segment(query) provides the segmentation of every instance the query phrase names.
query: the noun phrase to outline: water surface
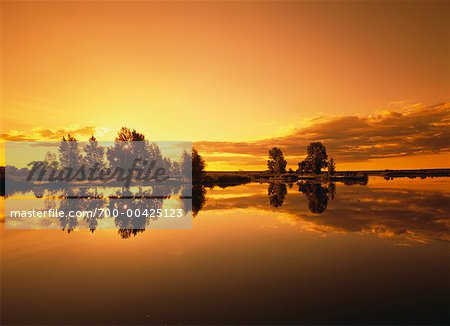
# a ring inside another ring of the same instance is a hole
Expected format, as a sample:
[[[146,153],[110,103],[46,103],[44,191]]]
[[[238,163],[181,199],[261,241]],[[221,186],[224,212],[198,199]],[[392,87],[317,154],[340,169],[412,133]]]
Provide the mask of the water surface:
[[[236,187],[208,189],[195,199],[193,228],[189,230],[147,230],[124,239],[114,230],[77,230],[70,232],[58,230],[7,230],[4,223],[0,223],[1,256],[2,324],[91,324],[258,323],[391,323],[434,323],[445,324],[450,321],[450,178],[385,180],[374,177],[365,185],[293,185],[253,183]]]

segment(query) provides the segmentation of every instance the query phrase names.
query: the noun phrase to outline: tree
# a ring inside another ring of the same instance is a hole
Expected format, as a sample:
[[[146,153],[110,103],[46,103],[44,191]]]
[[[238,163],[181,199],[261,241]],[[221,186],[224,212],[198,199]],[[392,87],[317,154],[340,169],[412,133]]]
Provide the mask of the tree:
[[[143,168],[143,160],[154,159],[150,154],[149,144],[144,135],[136,131],[135,129],[131,130],[126,127],[122,127],[119,131],[113,146],[107,149],[107,157],[111,169],[115,169],[117,167],[127,170],[131,167],[135,159],[140,159],[136,166],[138,168]],[[153,152],[156,149],[152,148]]]
[[[56,160],[56,154],[52,153],[53,152],[48,151],[45,156],[43,163],[44,163],[44,168],[51,168],[58,164]]]
[[[85,146],[84,149],[85,155],[83,161],[87,169],[95,168],[102,169],[105,167],[104,156],[104,148],[98,145],[98,142],[94,136],[92,135],[88,142]]]
[[[191,178],[192,176],[192,155],[188,155],[190,154],[185,150],[184,150],[181,156],[179,167],[180,172],[182,176],[184,176],[188,178]]]
[[[335,160],[331,157],[328,163],[328,174],[331,176],[335,174],[336,170],[336,165]]]
[[[206,164],[204,160],[195,148],[192,148],[192,152],[190,156],[185,150],[183,153],[180,161],[180,165],[179,169],[181,170],[182,175],[190,178],[192,175],[192,182],[197,183],[202,183],[204,175],[204,171]]]
[[[151,144],[146,144],[146,148],[144,149],[148,152],[144,154],[149,158],[147,159],[154,160],[155,162],[155,166],[160,167],[165,167],[164,164],[165,164],[160,149],[158,145],[154,143],[149,143]],[[170,172],[170,168],[169,168],[165,171]]]
[[[285,160],[281,149],[275,147],[270,150],[269,151],[269,159],[267,162],[268,168],[271,173],[281,174],[286,173],[286,171],[287,161]]]
[[[205,167],[206,165],[204,160],[195,148],[193,148],[192,151],[192,176],[193,180],[199,181],[203,180],[204,172]]]
[[[61,168],[66,169],[71,169],[75,171],[80,167],[82,159],[81,153],[76,138],[68,134],[67,139],[65,136],[63,137],[59,147],[59,152],[60,162]]]
[[[173,161],[172,163],[171,161],[172,173],[175,175],[180,175],[181,173],[181,166],[179,162],[175,161]]]
[[[327,161],[328,158],[325,146],[320,142],[313,142],[308,145],[307,150],[307,156],[306,160],[311,166],[312,172],[316,174],[320,174],[322,168],[326,168],[328,164]]]
[[[298,163],[298,167],[297,172],[300,174],[306,174],[311,172],[312,171],[311,164],[309,161],[303,160],[302,162]]]
[[[131,130],[130,129],[126,127],[122,127],[119,131],[117,136],[115,140],[118,141],[143,141],[145,140],[145,136],[141,133],[137,132],[135,129]]]
[[[162,160],[162,166],[166,171],[169,175],[169,173],[173,175],[174,173],[175,175],[175,171],[174,171],[172,162],[169,158],[165,158],[165,156]]]

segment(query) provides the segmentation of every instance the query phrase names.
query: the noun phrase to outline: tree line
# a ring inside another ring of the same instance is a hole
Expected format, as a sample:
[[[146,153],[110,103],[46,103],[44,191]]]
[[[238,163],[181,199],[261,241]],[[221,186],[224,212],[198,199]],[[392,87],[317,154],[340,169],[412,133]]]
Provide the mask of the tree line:
[[[306,159],[298,163],[298,167],[296,171],[289,169],[289,171],[286,170],[287,164],[281,149],[277,147],[275,147],[269,150],[269,158],[267,162],[268,169],[270,173],[275,174],[295,173],[304,175],[307,174],[322,174],[322,169],[327,168],[329,175],[334,175],[336,171],[336,163],[332,156],[329,160],[325,146],[320,142],[312,142],[306,147],[307,153]]]
[[[204,166],[204,162],[194,148],[191,153],[184,151],[179,160],[173,160],[163,156],[157,144],[149,142],[146,138],[144,134],[126,127],[122,127],[115,138],[113,146],[108,147],[104,147],[100,145],[93,134],[85,145],[81,145],[76,138],[70,134],[62,138],[58,148],[58,158],[55,153],[47,152],[44,161],[45,166],[50,167],[56,167],[60,169],[71,169],[75,171],[82,166],[88,169],[109,169],[113,170],[117,167],[130,167],[136,161],[136,168],[140,168],[147,161],[154,161],[156,166],[164,168],[169,173],[173,175],[187,175],[191,173],[196,174],[202,173]],[[196,165],[194,170],[194,161]]]

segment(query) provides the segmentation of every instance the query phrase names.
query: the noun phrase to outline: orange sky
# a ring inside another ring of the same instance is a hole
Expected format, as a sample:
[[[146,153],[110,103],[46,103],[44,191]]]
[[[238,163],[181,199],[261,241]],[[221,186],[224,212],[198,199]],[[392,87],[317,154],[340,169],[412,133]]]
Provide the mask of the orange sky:
[[[238,149],[240,142],[260,142],[267,147],[272,139],[283,140],[320,122],[341,117],[361,117],[372,128],[370,117],[386,111],[407,114],[413,108],[417,110],[450,101],[449,2],[321,2],[170,2],[23,2],[1,1],[1,102],[2,120],[1,133],[3,139],[52,139],[69,130],[85,138],[93,131],[103,140],[110,140],[122,125],[140,130],[153,140],[192,140],[200,144],[209,140],[209,147],[203,146],[209,169],[259,168],[254,156],[246,163]],[[428,144],[426,138],[416,136],[425,130],[427,137],[444,138],[449,122],[449,108],[441,108],[440,114],[430,113],[434,120],[427,120],[428,109],[419,112],[428,126],[419,125],[407,136],[417,140],[417,149],[401,157],[380,158],[378,154],[347,156],[343,155],[337,168],[383,168],[448,167],[450,147],[448,139]],[[375,124],[371,138],[368,146],[375,146],[376,139],[384,139],[383,129]],[[235,142],[235,151],[224,155],[219,142]],[[328,142],[342,153],[344,147],[337,147],[335,139]],[[294,166],[299,153],[285,153],[294,156]],[[399,143],[398,153],[405,152]],[[360,147],[356,151],[363,152],[368,148]],[[213,158],[228,156],[224,161]],[[403,136],[397,133],[397,141]]]

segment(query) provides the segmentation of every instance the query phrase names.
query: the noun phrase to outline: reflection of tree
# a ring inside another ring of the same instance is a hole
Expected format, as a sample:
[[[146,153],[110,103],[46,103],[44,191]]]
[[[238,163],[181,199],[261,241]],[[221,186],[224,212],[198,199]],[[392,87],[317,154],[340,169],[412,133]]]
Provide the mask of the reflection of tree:
[[[57,207],[56,198],[55,198],[57,191],[53,190],[48,190],[47,192],[47,196],[44,197],[44,205],[45,209],[49,210],[52,209],[56,209]]]
[[[84,199],[80,199],[82,200],[83,211],[84,210],[88,212],[93,212],[104,207],[106,202],[102,197],[102,195],[93,194],[89,194],[91,195]],[[87,216],[83,216],[83,220],[88,223],[89,229],[92,233],[97,229],[99,219],[103,219],[104,215],[100,216],[99,215],[95,216],[94,215],[90,216],[86,215]]]
[[[93,194],[91,189],[80,188],[82,189],[73,189],[71,192],[66,189],[62,189],[59,196],[60,202],[59,210],[64,212],[64,216],[58,216],[62,230],[67,230],[69,234],[75,229],[78,224],[78,222],[81,217],[69,216],[69,212],[73,211],[74,213],[83,211],[93,213],[96,208],[103,208],[105,205],[105,199],[102,198],[102,195]],[[104,218],[97,213],[97,216],[86,214],[82,217],[83,221],[87,222],[90,230],[93,234],[98,224],[98,220]],[[56,197],[58,190],[48,191],[46,198],[45,196],[44,204],[46,209],[56,208]]]
[[[76,228],[81,220],[88,224],[89,229],[92,233],[97,229],[99,220],[106,218],[114,218],[115,225],[119,228],[118,234],[124,239],[144,231],[151,220],[159,219],[155,210],[162,209],[164,199],[169,197],[174,194],[173,187],[165,186],[158,186],[144,192],[140,187],[137,192],[133,192],[128,188],[124,188],[109,197],[109,204],[107,205],[107,198],[102,194],[98,194],[95,188],[75,188],[71,190],[64,189],[48,191],[44,197],[44,193],[36,194],[44,198],[44,204],[46,209],[57,208],[56,201],[58,197],[60,202],[58,210],[64,212],[64,216],[58,215],[59,222],[62,230],[67,230],[69,234]],[[69,211],[78,212],[83,212],[83,216],[69,216]],[[113,212],[116,208],[119,214],[116,217]],[[94,211],[98,212],[94,216]]]
[[[185,188],[181,189],[182,197],[188,197],[182,200],[183,209],[186,214],[191,211],[194,218],[203,207],[206,201],[206,194],[207,192],[205,187],[200,185],[194,185],[192,188],[192,200],[189,200],[188,189]]]
[[[37,198],[41,198],[43,197],[45,193],[45,189],[39,188],[36,188],[32,189],[32,191],[35,197]]]
[[[402,184],[401,188],[353,186],[345,186],[340,183],[328,184],[329,203],[328,210],[321,214],[312,214],[303,198],[307,199],[306,195],[300,192],[293,193],[289,192],[290,200],[276,210],[283,214],[278,217],[302,229],[325,233],[341,232],[368,234],[391,239],[398,243],[406,245],[422,245],[435,240],[450,242],[450,195],[446,189],[435,188],[436,183],[426,183]],[[232,209],[241,210],[245,213],[249,208],[264,211],[268,209],[267,192],[268,184],[259,184],[253,183],[248,189],[238,188],[230,195],[208,201],[203,210],[207,215],[209,211],[228,210]],[[331,203],[334,185],[337,189],[335,193],[335,200]],[[246,214],[251,214],[250,209]]]
[[[206,201],[206,191],[205,187],[201,186],[194,186],[192,190],[192,208],[193,216],[194,218],[203,207]]]
[[[270,183],[268,188],[268,192],[270,205],[277,208],[283,205],[287,191],[286,185],[283,183]]]
[[[333,200],[336,193],[336,188],[334,183],[330,183],[328,187],[324,187],[320,184],[316,184],[309,182],[302,182],[298,183],[299,187],[299,191],[305,194],[308,200],[308,204],[309,210],[313,213],[319,214],[326,210],[328,201],[330,196]],[[282,183],[270,183],[268,187],[268,191],[269,201],[270,205],[277,208],[282,206],[284,202],[285,198],[287,194],[287,188],[286,184]]]
[[[76,191],[74,188],[74,191],[68,194],[66,192],[62,197],[60,205],[60,210],[66,213],[62,216],[59,216],[59,219],[62,230],[67,230],[68,233],[72,232],[76,228],[78,221],[76,216],[68,216],[70,211],[76,212],[82,210],[82,201],[77,198],[73,198]]]
[[[299,185],[299,191],[304,193],[308,200],[308,206],[309,210],[313,213],[319,214],[325,211],[327,207],[327,202],[328,204],[330,190],[326,187],[324,187],[320,184],[316,184],[308,182],[300,182]],[[335,194],[335,189],[334,192]],[[334,193],[333,196],[334,198]]]
[[[328,188],[330,195],[331,200],[334,200],[336,196],[336,192],[337,192],[335,183],[331,182],[333,183],[329,183]]]
[[[137,235],[137,234],[145,231],[147,225],[149,224],[150,220],[155,220],[158,218],[156,214],[151,214],[151,210],[161,209],[163,205],[163,198],[151,198],[151,191],[145,191],[141,189],[136,193],[134,194],[128,189],[124,189],[121,191],[116,192],[115,198],[110,198],[109,208],[112,213],[116,208],[119,212],[118,216],[114,217],[115,221],[115,225],[119,228],[118,233],[122,238],[128,238],[132,235]],[[132,211],[132,214],[127,213]]]

